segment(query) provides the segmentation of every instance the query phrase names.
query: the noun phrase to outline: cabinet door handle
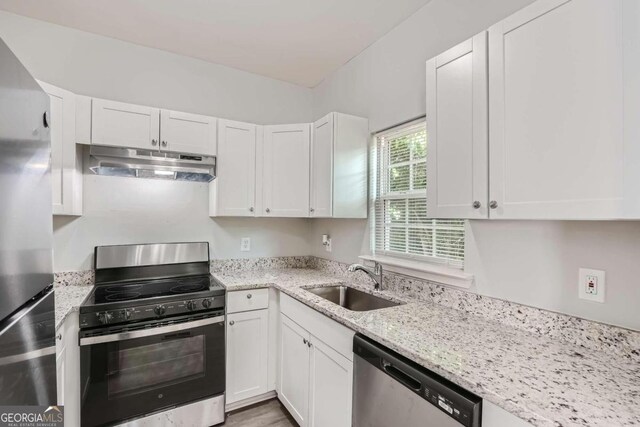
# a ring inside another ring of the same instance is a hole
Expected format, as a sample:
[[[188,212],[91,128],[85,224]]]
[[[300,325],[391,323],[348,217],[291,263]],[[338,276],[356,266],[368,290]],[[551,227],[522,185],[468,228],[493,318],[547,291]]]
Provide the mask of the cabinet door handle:
[[[268,208],[267,208],[264,210],[268,213],[270,213],[270,209]]]
[[[489,206],[491,209],[495,209],[499,206],[498,205],[497,201],[493,200],[491,202],[490,200]]]
[[[307,345],[308,343],[308,342],[304,337],[303,339],[303,344]]]
[[[310,208],[310,212],[313,213],[315,211],[314,208]]]
[[[167,146],[167,142],[166,141],[162,141],[162,146],[165,147]]]
[[[236,323],[232,320],[230,322],[229,320],[229,325],[232,326]]]
[[[158,144],[156,143],[158,143],[156,139],[152,139],[151,143],[153,147],[154,146]]]
[[[250,207],[249,210],[250,212],[254,212],[254,208],[252,207]]]
[[[62,334],[58,333],[60,334],[56,335],[56,339],[60,341],[61,339],[62,341]]]
[[[252,298],[252,294],[248,293],[250,294],[247,294],[247,299],[251,299]]]
[[[473,206],[474,209],[479,209],[481,207],[481,203],[478,201],[474,201],[472,206]]]
[[[307,346],[310,348],[312,345],[313,344],[309,341],[307,341]]]

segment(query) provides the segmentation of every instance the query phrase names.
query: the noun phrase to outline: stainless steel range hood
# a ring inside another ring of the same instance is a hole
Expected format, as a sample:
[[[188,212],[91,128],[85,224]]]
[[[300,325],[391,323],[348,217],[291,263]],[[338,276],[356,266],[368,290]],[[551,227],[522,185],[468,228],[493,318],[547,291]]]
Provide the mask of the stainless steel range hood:
[[[91,145],[90,150],[90,170],[100,175],[134,177],[197,182],[210,182],[215,178],[216,160],[215,156],[205,156],[136,149]]]

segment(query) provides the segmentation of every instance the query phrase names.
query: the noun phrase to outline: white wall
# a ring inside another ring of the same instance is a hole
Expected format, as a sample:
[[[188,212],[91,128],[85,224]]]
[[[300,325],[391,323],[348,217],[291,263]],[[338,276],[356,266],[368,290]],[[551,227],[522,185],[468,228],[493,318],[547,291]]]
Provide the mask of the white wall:
[[[640,297],[640,281],[637,273],[640,256],[640,222],[514,221],[471,221],[468,226],[466,250],[466,270],[474,274],[477,279],[472,291],[482,294],[640,330],[640,311],[636,308]],[[314,90],[314,116],[320,116],[331,110],[370,117],[370,130],[376,131],[425,114],[425,60],[466,39],[528,4],[532,0],[433,0],[423,8],[329,77]],[[313,255],[347,262],[355,262],[358,254],[369,251],[369,232],[365,220],[323,220],[312,222],[310,246]],[[607,275],[607,302],[602,304],[578,300],[578,267],[604,269]],[[323,233],[332,234],[333,253],[325,252],[320,240]]]
[[[235,258],[268,256],[305,255],[310,252],[308,241],[309,219],[208,218],[208,184],[100,176],[84,171],[84,211],[81,217],[54,217],[54,271],[86,270],[92,268],[94,245],[187,241],[210,241],[211,258]],[[251,237],[251,252],[239,252],[241,237]]]
[[[137,45],[0,11],[0,36],[36,78],[80,94],[110,99],[263,124],[291,123],[312,121],[311,110],[312,91],[306,88],[230,68],[183,56]]]

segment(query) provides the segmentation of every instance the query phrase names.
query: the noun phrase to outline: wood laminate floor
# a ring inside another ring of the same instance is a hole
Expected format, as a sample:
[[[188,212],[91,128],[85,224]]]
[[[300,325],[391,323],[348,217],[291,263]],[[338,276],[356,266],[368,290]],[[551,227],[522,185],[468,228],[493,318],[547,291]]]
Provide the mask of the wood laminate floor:
[[[227,427],[297,427],[297,424],[287,411],[277,399],[273,399],[231,412],[222,426]]]

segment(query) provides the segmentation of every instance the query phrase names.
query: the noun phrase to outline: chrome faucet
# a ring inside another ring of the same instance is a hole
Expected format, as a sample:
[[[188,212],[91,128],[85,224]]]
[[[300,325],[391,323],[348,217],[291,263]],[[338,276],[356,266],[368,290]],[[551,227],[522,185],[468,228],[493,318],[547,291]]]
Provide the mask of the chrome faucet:
[[[360,264],[353,264],[348,267],[348,272],[354,272],[359,270],[364,272],[369,275],[374,282],[374,290],[381,290],[382,286],[382,278],[383,270],[381,264],[375,262],[373,269],[364,266]]]

